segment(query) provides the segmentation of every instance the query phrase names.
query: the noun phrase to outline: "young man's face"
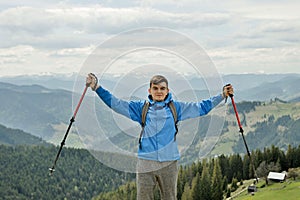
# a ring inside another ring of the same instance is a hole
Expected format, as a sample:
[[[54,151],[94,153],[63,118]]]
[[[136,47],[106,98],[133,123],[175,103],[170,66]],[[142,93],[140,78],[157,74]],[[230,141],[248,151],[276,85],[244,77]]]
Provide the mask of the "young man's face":
[[[149,94],[151,95],[153,100],[156,101],[164,101],[164,100],[167,95],[169,91],[168,87],[167,86],[166,82],[162,82],[158,84],[151,84],[151,86],[148,90]]]

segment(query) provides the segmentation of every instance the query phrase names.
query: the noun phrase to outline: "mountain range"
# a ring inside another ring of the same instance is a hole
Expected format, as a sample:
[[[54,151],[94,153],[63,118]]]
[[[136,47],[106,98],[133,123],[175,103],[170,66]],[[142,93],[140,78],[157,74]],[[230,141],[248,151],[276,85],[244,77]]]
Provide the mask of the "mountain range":
[[[38,137],[42,140],[58,144],[63,137],[72,114],[80,95],[74,88],[74,80],[79,79],[75,75],[69,76],[44,76],[0,77],[0,124],[10,128],[19,129]],[[259,127],[258,123],[263,120],[267,120],[270,115],[275,115],[275,121],[283,115],[288,115],[290,112],[299,110],[300,92],[300,74],[241,74],[237,75],[223,75],[223,83],[233,83],[235,90],[235,98],[242,116],[247,118],[247,124],[244,126],[250,131],[255,132],[255,126]],[[103,144],[102,149],[109,149],[109,144],[98,139],[97,127],[95,124],[100,122],[101,127],[111,142],[120,145],[131,145],[124,143],[125,139],[120,141],[117,136],[125,130],[117,126],[122,122],[124,118],[119,118],[113,115],[109,110],[101,101],[94,97],[89,91],[82,104],[81,110],[85,112],[90,112],[89,107],[95,106],[97,121],[93,122],[91,117],[79,117],[68,138],[67,145],[85,148],[90,141],[93,143],[93,147],[98,144]],[[235,119],[229,116],[226,120],[232,125],[226,127],[227,131],[223,130],[221,139],[221,143],[227,141],[231,144],[238,142],[227,135],[234,130],[234,123]],[[268,106],[259,106],[249,114],[244,111],[241,105],[246,101],[252,101],[267,102]],[[112,76],[111,78],[105,77],[100,80],[104,87],[111,89],[117,84],[120,77]],[[129,87],[135,83],[141,81],[140,79],[147,80],[145,76],[138,76],[131,78],[127,78],[125,87]],[[204,85],[199,87],[193,92],[200,98],[209,94]],[[222,152],[224,148],[230,148],[227,152],[231,153],[234,151],[226,143],[225,147],[218,143],[215,153]],[[190,75],[187,80],[193,85],[203,81],[194,76]],[[78,131],[82,131],[80,122],[85,124],[84,131],[91,134],[79,135]],[[188,131],[193,131],[193,126],[186,123],[187,132],[181,135],[188,135]],[[180,99],[184,99],[190,94],[184,90],[181,96],[176,96]],[[136,92],[134,97],[129,97],[138,99],[145,93],[141,92]],[[298,124],[299,115],[293,113],[292,119]],[[277,101],[278,104],[269,104],[270,101]],[[182,81],[175,78],[171,78],[172,81]],[[134,131],[138,131],[139,127],[137,125]],[[199,145],[195,144],[195,148],[200,148]],[[285,148],[288,141],[284,141]],[[282,111],[288,107],[288,111]],[[124,119],[124,125],[128,122]],[[83,83],[85,78],[81,77]],[[205,118],[203,123],[207,123]],[[172,77],[171,73],[168,77]],[[265,115],[264,119],[261,118]]]
[[[238,102],[239,101],[267,101],[276,97],[288,101],[296,101],[296,99],[300,97],[300,90],[298,86],[300,81],[300,74],[235,74],[221,75],[221,78],[224,84],[230,83],[234,86]],[[77,74],[70,74],[66,75],[62,74],[50,74],[48,75],[28,75],[9,77],[0,77],[0,82],[9,83],[20,86],[27,86],[37,85],[42,86],[48,89],[60,89],[69,91],[73,91],[76,84],[85,81],[85,77]],[[105,74],[101,76],[100,84],[110,89],[116,87],[122,79],[126,80],[125,84],[128,88],[133,87],[139,82],[148,82],[153,74],[147,73],[149,74],[137,74],[124,78],[125,75],[119,75]],[[204,77],[200,77],[193,74],[188,74],[183,77],[173,73],[164,72],[164,75],[169,79],[171,83],[179,83],[186,81],[188,81],[190,85],[194,86],[199,90],[208,90]],[[169,86],[172,90],[172,85]]]

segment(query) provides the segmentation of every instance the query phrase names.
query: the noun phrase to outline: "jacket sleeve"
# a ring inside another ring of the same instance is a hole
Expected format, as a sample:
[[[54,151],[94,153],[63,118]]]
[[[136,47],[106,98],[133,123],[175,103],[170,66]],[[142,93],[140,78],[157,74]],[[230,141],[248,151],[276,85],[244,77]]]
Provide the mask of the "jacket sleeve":
[[[141,116],[142,108],[145,102],[143,101],[128,101],[120,99],[111,94],[108,90],[104,89],[101,85],[96,91],[97,94],[102,100],[106,105],[116,112],[122,115],[140,123],[141,123]]]
[[[223,99],[222,95],[220,94],[221,95],[217,95],[205,100],[199,101],[201,102],[176,102],[177,106],[178,116],[178,120],[181,121],[191,118],[193,118],[208,114],[211,110],[219,104]]]

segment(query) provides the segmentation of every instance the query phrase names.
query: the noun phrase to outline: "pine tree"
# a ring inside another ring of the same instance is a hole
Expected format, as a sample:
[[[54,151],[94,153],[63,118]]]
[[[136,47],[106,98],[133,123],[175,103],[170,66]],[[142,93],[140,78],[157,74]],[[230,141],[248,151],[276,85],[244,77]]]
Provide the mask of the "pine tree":
[[[242,178],[243,170],[243,162],[241,156],[238,154],[236,154],[231,156],[229,161],[231,170],[232,170],[232,177],[230,178],[236,177],[238,180],[239,182]]]
[[[288,149],[286,155],[287,162],[288,168],[292,168],[297,167],[294,165],[295,159],[295,148],[294,148],[290,145],[289,144]]]
[[[200,199],[203,200],[211,200],[211,181],[208,167],[207,166],[205,159],[203,163],[203,168],[201,177],[200,192]]]
[[[217,200],[221,200],[223,199],[222,184],[222,176],[220,166],[218,160],[215,160],[214,165],[212,180],[211,191],[211,195],[212,199]]]
[[[243,178],[244,180],[248,180],[249,179],[252,174],[253,176],[253,173],[249,170],[252,170],[253,172],[251,165],[250,160],[248,155],[246,155],[244,156],[243,165]]]
[[[296,147],[295,150],[295,161],[294,164],[295,162],[295,167],[300,167],[300,144],[297,149]]]
[[[238,188],[238,180],[235,178],[233,178],[231,185],[231,191],[233,192],[237,190]]]
[[[284,151],[280,151],[279,159],[280,165],[282,170],[287,171],[288,171],[286,155],[285,155]]]
[[[187,181],[184,187],[184,192],[182,193],[181,200],[191,200],[192,199],[191,190],[191,189],[188,182]]]
[[[228,186],[228,180],[226,176],[223,177],[222,186],[222,190],[225,191],[227,190]]]
[[[262,153],[258,148],[255,152],[256,153],[252,153],[252,156],[253,162],[255,166],[256,169],[264,159],[264,157]]]
[[[191,195],[193,200],[196,200],[201,199],[200,196],[201,185],[200,185],[201,183],[199,182],[201,182],[199,173],[199,171],[193,179],[192,182],[192,188]]]
[[[230,170],[229,163],[229,158],[222,154],[222,155],[218,157],[219,163],[221,168],[222,176],[227,176],[228,178],[229,170]]]
[[[181,200],[181,197],[183,193],[185,184],[183,167],[181,166],[180,166],[178,174],[177,185],[177,199],[180,200]]]

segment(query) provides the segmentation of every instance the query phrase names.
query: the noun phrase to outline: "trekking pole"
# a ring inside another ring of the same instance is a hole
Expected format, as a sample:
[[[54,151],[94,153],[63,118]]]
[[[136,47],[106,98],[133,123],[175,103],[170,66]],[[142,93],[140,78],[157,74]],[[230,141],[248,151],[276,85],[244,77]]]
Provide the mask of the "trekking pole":
[[[234,99],[233,94],[229,94],[234,110],[238,124],[240,130],[238,131],[241,133],[244,144],[246,148],[249,159],[252,166],[255,178],[258,183],[258,178],[256,172],[251,156],[249,149],[247,144],[243,133],[244,133],[244,131],[241,124],[238,113]]]
[[[88,86],[87,84],[82,94],[78,104],[71,119],[70,118],[70,123],[65,134],[63,139],[61,143],[61,145],[57,154],[54,162],[52,167],[50,169],[49,167],[50,175],[52,175],[52,174],[55,170],[56,163],[58,159],[63,147],[65,144],[65,142],[69,132],[72,125],[75,120],[76,115],[82,102],[88,88]]]

